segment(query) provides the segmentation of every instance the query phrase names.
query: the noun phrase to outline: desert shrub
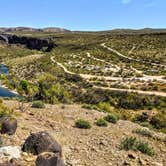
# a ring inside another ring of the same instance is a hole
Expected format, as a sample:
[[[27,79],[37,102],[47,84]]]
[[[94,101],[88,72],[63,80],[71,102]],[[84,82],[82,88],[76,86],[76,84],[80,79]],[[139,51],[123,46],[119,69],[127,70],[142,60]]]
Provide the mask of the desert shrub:
[[[136,138],[134,137],[126,137],[126,138],[122,140],[121,145],[121,149],[128,150],[135,150],[135,146]]]
[[[71,97],[70,93],[60,84],[58,83],[52,84],[54,83],[48,83],[44,81],[43,83],[42,80],[39,84],[39,93],[38,98],[45,101],[46,102],[53,104],[56,104],[60,102],[65,103],[70,103]]]
[[[0,104],[2,104],[3,103],[3,99],[1,97],[0,99]]]
[[[166,114],[161,112],[159,113],[158,113],[154,116],[152,118],[150,122],[155,128],[159,129],[166,128]]]
[[[107,127],[108,125],[106,120],[102,118],[101,118],[97,120],[95,124],[98,126],[100,126]]]
[[[41,101],[34,101],[32,104],[32,108],[45,108],[45,104]]]
[[[10,110],[10,109],[6,107],[1,104],[0,105],[0,118],[6,116],[8,116],[12,114],[12,110]]]
[[[145,112],[141,113],[143,114],[136,115],[136,117],[132,120],[135,122],[146,122],[149,118],[148,114]]]
[[[82,108],[91,110],[95,109],[93,110],[98,110],[98,107],[94,105],[88,104],[84,104],[83,103]]]
[[[78,119],[75,123],[75,127],[83,129],[90,129],[91,127],[91,126],[90,122],[82,119]]]
[[[111,106],[109,102],[100,102],[97,106],[99,109],[100,110],[103,112],[113,112],[114,110],[115,109]]]
[[[82,82],[83,80],[81,76],[77,74],[65,74],[64,76],[67,81],[74,82]]]
[[[150,156],[153,156],[154,155],[154,151],[153,148],[151,148],[147,142],[144,142],[139,140],[136,144],[136,149],[141,152]]]
[[[150,130],[146,129],[140,129],[142,128],[138,129],[137,129],[134,131],[133,132],[146,137],[152,137],[152,134]]]
[[[158,131],[162,132],[166,134],[166,128],[163,128]],[[165,140],[165,142],[166,142],[166,141]]]
[[[132,120],[134,115],[127,110],[120,110],[120,118],[123,120]]]
[[[144,142],[140,140],[136,140],[138,139],[135,137],[126,137],[126,138],[122,140],[121,145],[121,149],[128,150],[140,151],[141,152],[146,154],[150,156],[153,156],[154,155],[154,151],[153,148],[151,148],[147,142]]]
[[[139,95],[136,93],[118,92],[113,91],[109,90],[96,89],[90,88],[92,89],[88,90],[79,98],[82,102],[90,104],[97,104],[101,102],[102,103],[110,103],[110,105],[116,108],[131,109],[137,110],[140,109],[154,108],[165,108],[166,106],[166,98],[162,97],[151,96],[143,95]]]
[[[131,93],[131,94],[126,93],[125,96],[126,97],[120,97],[118,101],[118,106],[126,109],[140,109],[138,108],[143,109],[145,106],[149,106],[150,100],[148,97],[141,95],[143,96],[140,96],[136,94],[132,93],[134,94]]]
[[[28,94],[28,90],[29,84],[27,80],[21,80],[20,82],[20,86],[19,84],[21,90],[24,90],[26,94],[27,92]]]
[[[118,119],[118,117],[116,115],[112,114],[109,114],[103,118],[108,122],[115,123],[117,123]]]

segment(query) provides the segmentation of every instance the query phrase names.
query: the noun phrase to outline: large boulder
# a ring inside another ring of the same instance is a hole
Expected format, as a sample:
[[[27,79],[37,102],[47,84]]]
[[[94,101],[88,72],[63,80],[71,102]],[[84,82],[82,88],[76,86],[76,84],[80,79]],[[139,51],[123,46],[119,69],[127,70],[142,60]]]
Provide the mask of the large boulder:
[[[61,158],[54,153],[50,152],[45,152],[47,153],[43,153],[38,156],[35,163],[36,163],[36,166],[65,166],[64,162],[61,160]]]
[[[62,155],[62,149],[59,143],[52,137],[46,132],[45,131],[43,132],[33,133],[28,137],[23,145],[22,150],[25,152],[29,152],[35,155],[37,155],[44,152],[52,152],[60,156]]]
[[[15,118],[11,117],[2,117],[0,120],[0,127],[1,125],[0,133],[3,134],[13,135],[16,131],[17,127],[17,120]]]

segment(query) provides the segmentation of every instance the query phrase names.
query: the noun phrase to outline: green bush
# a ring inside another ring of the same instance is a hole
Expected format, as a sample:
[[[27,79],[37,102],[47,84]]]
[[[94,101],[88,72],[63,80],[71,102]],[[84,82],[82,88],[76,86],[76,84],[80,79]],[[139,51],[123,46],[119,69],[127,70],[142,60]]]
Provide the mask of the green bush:
[[[82,108],[91,110],[95,109],[93,110],[98,110],[97,106],[89,104],[84,104],[83,103]]]
[[[123,139],[121,143],[121,149],[128,150],[132,150],[130,149],[135,150],[135,146],[136,138],[134,137],[128,137],[124,139]]]
[[[0,118],[6,116],[10,116],[12,114],[12,110],[10,110],[10,109],[6,107],[1,104],[0,105]]]
[[[103,112],[111,112],[112,108],[109,103],[105,102],[101,102],[98,104],[98,108]]]
[[[150,137],[152,137],[152,134],[150,130],[146,129],[140,129],[142,128],[138,129],[137,129],[134,131],[133,132],[143,136]]]
[[[153,126],[148,122],[143,122],[139,123],[141,126],[146,127],[150,129],[153,129]]]
[[[78,119],[75,123],[75,127],[83,129],[90,129],[91,127],[91,126],[90,122],[87,121],[82,119]]]
[[[159,113],[158,113],[154,116],[152,118],[150,122],[155,128],[159,129],[166,128],[166,114],[161,112]]]
[[[63,86],[59,83],[54,83],[52,79],[53,78],[48,77],[48,79],[51,79],[50,83],[49,80],[45,80],[39,81],[39,89],[38,98],[42,99],[43,100],[48,103],[52,104],[56,104],[60,102],[63,103],[70,103],[71,101],[71,97],[72,97],[68,90]]]
[[[102,118],[101,118],[96,121],[96,125],[99,126],[107,127],[108,125],[106,120]]]
[[[45,104],[41,101],[35,101],[34,103],[33,101],[32,108],[45,108]]]
[[[125,120],[130,120],[130,122],[133,118],[134,114],[133,114],[129,111],[127,110],[121,109],[118,111],[120,115],[120,119]]]
[[[154,155],[154,151],[150,146],[149,148],[149,144],[147,142],[143,142],[139,140],[136,145],[136,149],[141,152],[150,156],[153,156]]]
[[[118,119],[118,117],[116,115],[112,114],[109,114],[103,118],[108,122],[115,123],[117,123]]]
[[[153,156],[154,155],[154,151],[153,148],[151,148],[147,142],[144,142],[140,140],[139,139],[138,141],[136,137],[126,137],[126,138],[122,140],[121,145],[121,149],[128,150],[140,151],[141,152],[150,156]]]

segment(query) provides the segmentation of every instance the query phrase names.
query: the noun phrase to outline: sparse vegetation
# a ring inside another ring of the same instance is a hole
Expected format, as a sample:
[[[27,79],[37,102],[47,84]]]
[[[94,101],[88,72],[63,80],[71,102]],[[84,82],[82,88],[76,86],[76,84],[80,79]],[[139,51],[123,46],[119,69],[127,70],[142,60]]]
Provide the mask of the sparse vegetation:
[[[6,107],[2,104],[0,104],[0,118],[10,116],[12,114],[12,110]]]
[[[146,129],[140,129],[142,128],[138,129],[137,129],[134,131],[133,132],[146,137],[152,137],[152,134],[150,130]]]
[[[45,104],[41,101],[35,101],[33,102],[31,107],[34,108],[45,108]]]
[[[15,111],[18,115],[18,130],[17,134],[18,138],[23,138],[31,132],[32,128],[39,130],[41,128],[48,130],[56,137],[63,142],[68,150],[67,144],[68,142],[71,150],[64,154],[67,163],[72,164],[71,155],[76,161],[79,159],[77,164],[83,165],[88,162],[89,165],[94,165],[95,159],[97,165],[113,163],[113,165],[122,164],[126,158],[126,151],[122,151],[118,154],[118,145],[124,134],[128,136],[121,141],[121,149],[138,151],[153,157],[155,148],[156,153],[155,158],[148,157],[147,161],[149,165],[158,161],[164,160],[164,150],[160,148],[165,146],[165,132],[166,134],[165,117],[166,99],[165,94],[166,90],[165,79],[165,66],[166,33],[148,34],[133,33],[129,34],[124,33],[98,32],[93,33],[89,32],[56,33],[32,32],[16,32],[17,35],[27,35],[53,41],[56,46],[49,52],[45,52],[34,50],[30,50],[20,45],[8,45],[0,42],[0,61],[5,64],[9,70],[9,74],[0,74],[0,78],[1,84],[9,88],[18,92],[21,97],[15,101],[10,98],[2,103],[0,98],[0,118],[6,116],[11,116]],[[139,159],[136,153],[136,160],[129,161],[132,166],[138,164],[138,159],[142,160],[146,158],[143,154],[139,154]],[[16,143],[20,145],[20,139],[10,137],[12,144]],[[98,156],[103,156],[103,153],[105,157],[98,162]],[[8,105],[15,109],[10,109],[4,105]],[[93,154],[94,160],[90,159],[91,154]],[[142,125],[151,130],[141,128]],[[115,156],[112,152],[116,151]],[[105,48],[102,43],[105,43]],[[47,108],[44,107],[47,103]],[[159,131],[163,133],[156,133]]]
[[[146,154],[150,156],[153,156],[154,155],[154,151],[153,148],[151,148],[147,142],[144,142],[140,140],[136,140],[138,139],[135,137],[126,137],[126,138],[122,140],[121,145],[121,149],[128,150],[140,151],[141,152]]]
[[[166,130],[166,111],[163,111],[162,113],[162,111],[158,113],[154,116],[152,118],[150,122],[156,129],[160,129],[165,128]]]

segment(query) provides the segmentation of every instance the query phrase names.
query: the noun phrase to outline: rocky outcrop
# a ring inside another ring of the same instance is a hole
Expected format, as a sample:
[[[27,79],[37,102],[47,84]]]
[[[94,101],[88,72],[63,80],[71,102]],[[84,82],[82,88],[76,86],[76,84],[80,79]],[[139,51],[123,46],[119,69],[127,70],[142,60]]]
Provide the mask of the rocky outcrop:
[[[62,154],[62,149],[59,143],[52,138],[47,132],[39,132],[37,133],[32,133],[26,140],[22,148],[23,151],[25,152],[29,152],[35,155],[37,155],[44,152],[52,152],[58,155],[59,156],[63,155]]]
[[[20,44],[24,45],[28,48],[30,49],[34,49],[48,52],[52,50],[54,46],[56,46],[52,41],[45,39],[34,38],[32,37],[20,36],[8,34],[1,34],[0,36],[0,40],[2,40],[6,42],[8,44]]]
[[[54,153],[48,152],[44,153],[43,153],[38,156],[35,163],[36,163],[36,166],[65,166],[65,165],[61,158]]]

